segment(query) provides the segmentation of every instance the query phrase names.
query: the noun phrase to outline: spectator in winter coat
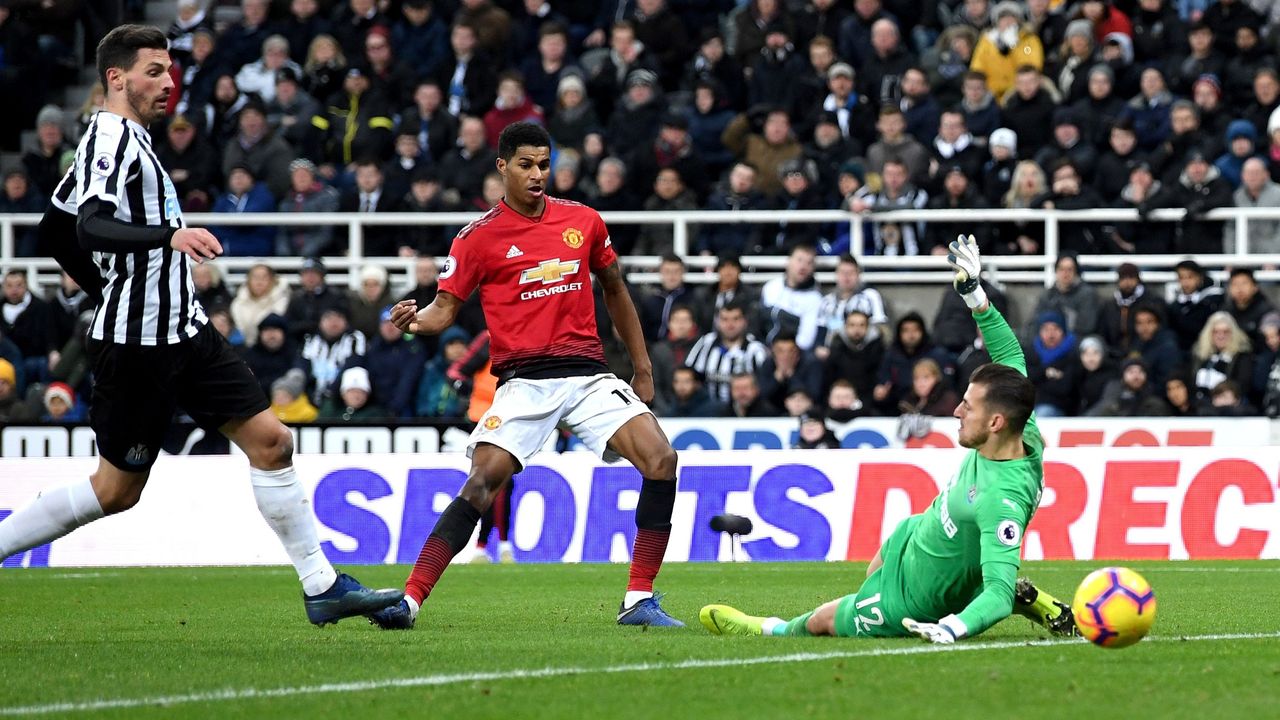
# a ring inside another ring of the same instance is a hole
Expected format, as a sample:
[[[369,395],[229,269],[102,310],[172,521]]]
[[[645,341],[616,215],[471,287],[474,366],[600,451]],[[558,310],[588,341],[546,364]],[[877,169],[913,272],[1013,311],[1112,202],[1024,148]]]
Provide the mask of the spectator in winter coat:
[[[282,316],[288,306],[289,294],[288,283],[278,276],[270,266],[259,263],[250,268],[245,281],[238,290],[230,305],[230,314],[235,326],[243,332],[244,344],[251,347],[257,342],[258,327],[266,317],[273,314]]]
[[[1257,132],[1252,123],[1245,120],[1237,120],[1230,123],[1225,136],[1227,151],[1215,160],[1214,165],[1229,184],[1233,191],[1240,187],[1243,168],[1246,161],[1252,158],[1264,162],[1263,158],[1256,152]]]
[[[1101,399],[1108,384],[1113,380],[1118,378],[1118,369],[1109,357],[1105,346],[1098,336],[1089,336],[1080,341],[1079,354],[1081,366],[1083,371],[1079,385],[1079,398],[1071,415],[1083,415]]]
[[[724,405],[712,399],[705,387],[700,373],[690,367],[676,367],[668,391],[669,401],[664,405],[658,405],[656,409],[662,417],[677,417],[681,418],[721,416],[726,410]]]
[[[806,351],[812,350],[818,337],[819,312],[822,296],[814,277],[816,252],[812,246],[798,245],[790,250],[783,276],[767,281],[761,290],[761,303],[765,313],[766,341],[771,343],[773,338],[784,333],[794,336],[799,347]]]
[[[412,338],[408,338],[390,321],[390,306],[380,316],[377,331],[364,356],[353,358],[347,367],[365,367],[371,379],[371,395],[388,413],[389,417],[404,418],[414,417],[416,393],[424,367],[422,346]]]
[[[1263,160],[1254,156],[1245,162],[1242,169],[1242,184],[1234,191],[1233,198],[1235,207],[1273,208],[1280,207],[1280,185],[1272,181]],[[1255,218],[1247,221],[1248,249],[1249,253],[1280,253],[1280,221]],[[1234,252],[1236,245],[1236,221],[1228,221],[1224,226],[1224,251]]]
[[[943,375],[942,369],[934,359],[925,357],[921,359],[913,365],[911,373],[911,387],[904,396],[899,405],[899,410],[904,414],[915,414],[936,417],[948,417],[954,413],[959,399],[949,382]]]
[[[1254,346],[1260,346],[1262,342],[1259,326],[1262,318],[1274,308],[1271,302],[1260,290],[1251,269],[1243,268],[1236,268],[1231,272],[1228,287],[1228,299],[1222,308],[1231,315],[1236,324],[1245,334]]]
[[[1222,248],[1222,221],[1201,219],[1211,209],[1228,206],[1231,202],[1231,188],[1216,168],[1209,164],[1209,160],[1203,151],[1197,148],[1189,151],[1183,171],[1175,184],[1164,187],[1159,194],[1138,206],[1140,216],[1150,209],[1158,207],[1185,208],[1188,216],[1182,222],[1175,224],[1175,252],[1191,254],[1218,253]]]
[[[803,155],[803,145],[791,134],[791,123],[787,112],[779,107],[765,111],[740,115],[731,122],[722,135],[722,143],[738,157],[757,169],[756,189],[768,196],[782,189],[778,171],[783,162]]]
[[[1252,351],[1253,345],[1245,331],[1240,327],[1229,313],[1220,311],[1211,316],[1202,331],[1192,352],[1192,360],[1195,371],[1195,390],[1198,400],[1207,400],[1214,389],[1224,381],[1234,381],[1238,387],[1252,387],[1254,356]]]
[[[828,351],[823,365],[824,375],[824,388],[830,391],[838,381],[848,382],[855,390],[858,398],[866,398],[869,404],[875,385],[875,378],[883,361],[885,344],[884,337],[877,333],[873,334],[873,327],[867,314],[860,310],[853,310],[846,316],[842,329],[838,332],[828,334],[826,347]]]
[[[971,69],[985,74],[990,92],[997,98],[1002,98],[1014,84],[1014,78],[1020,67],[1029,65],[1038,71],[1044,68],[1044,50],[1039,38],[1030,26],[1024,25],[1025,15],[1021,4],[1006,1],[998,3],[992,13],[995,18],[993,26],[981,35],[973,55]]]
[[[1135,309],[1141,305],[1158,307],[1160,313],[1164,313],[1164,303],[1156,294],[1149,291],[1141,281],[1138,268],[1134,264],[1125,262],[1117,268],[1117,279],[1111,301],[1103,303],[1099,318],[1099,332],[1114,356],[1118,358],[1127,356],[1133,348],[1136,338],[1134,327],[1135,319]]]
[[[1134,357],[1123,362],[1120,379],[1111,381],[1097,404],[1088,411],[1087,415],[1097,417],[1141,417],[1164,416],[1169,414],[1169,408],[1162,398],[1156,395],[1148,381],[1146,369],[1141,359]]]
[[[306,158],[298,158],[289,164],[291,189],[279,203],[278,210],[283,213],[320,213],[337,212],[339,205],[339,195],[336,189],[318,182],[316,165]],[[333,226],[327,225],[285,225],[278,228],[276,239],[276,254],[281,257],[315,257],[333,252]]]
[[[1215,285],[1201,266],[1194,260],[1186,259],[1176,265],[1177,285],[1169,311],[1169,327],[1175,334],[1179,348],[1184,353],[1190,351],[1209,317],[1224,306],[1224,294],[1222,288]]]
[[[1034,375],[1028,375],[1036,387],[1036,415],[1043,417],[1060,417],[1072,414],[1077,401],[1079,385],[1083,375],[1083,370],[1078,357],[1076,336],[1066,331],[1066,318],[1060,313],[1050,310],[1038,316],[1039,327],[1033,346],[1039,360],[1039,366]]]
[[[276,202],[265,184],[257,182],[250,168],[244,165],[238,165],[233,168],[228,176],[227,191],[217,199],[212,209],[213,213],[269,213],[276,211]],[[224,256],[269,256],[274,253],[277,230],[271,226],[251,226],[237,225],[217,228],[213,231],[221,240]]]
[[[1141,92],[1129,101],[1124,116],[1132,120],[1140,148],[1146,151],[1153,151],[1171,134],[1170,113],[1173,97],[1166,87],[1163,74],[1156,68],[1148,68],[1142,72],[1140,83]]]
[[[1136,354],[1142,358],[1148,369],[1149,378],[1154,388],[1163,387],[1165,382],[1172,374],[1175,369],[1183,364],[1183,354],[1178,347],[1176,338],[1170,330],[1165,329],[1161,309],[1155,305],[1138,305],[1133,311],[1135,337],[1130,349],[1130,354]]]
[[[252,328],[255,341],[252,345],[246,345],[242,351],[242,356],[267,396],[271,396],[273,385],[290,370],[300,366],[300,360],[296,346],[287,335],[287,322],[282,315],[272,313],[263,318],[256,327]]]
[[[937,362],[948,385],[952,384],[956,372],[954,362],[947,352],[941,348],[934,346],[925,327],[923,318],[917,312],[910,312],[898,321],[893,342],[886,351],[878,375],[878,383],[871,394],[876,404],[887,415],[897,414],[900,402],[911,388],[913,381],[912,369],[916,362],[924,358],[930,358]]]

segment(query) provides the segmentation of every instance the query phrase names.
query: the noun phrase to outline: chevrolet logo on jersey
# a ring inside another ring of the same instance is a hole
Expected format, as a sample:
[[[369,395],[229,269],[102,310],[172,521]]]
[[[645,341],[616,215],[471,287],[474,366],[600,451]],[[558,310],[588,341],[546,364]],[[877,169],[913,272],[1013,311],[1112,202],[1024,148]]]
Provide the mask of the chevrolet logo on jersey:
[[[536,282],[540,282],[545,285],[559,282],[566,276],[573,275],[579,272],[580,260],[573,260],[562,263],[559,258],[542,261],[537,267],[523,270],[520,279],[521,284]]]

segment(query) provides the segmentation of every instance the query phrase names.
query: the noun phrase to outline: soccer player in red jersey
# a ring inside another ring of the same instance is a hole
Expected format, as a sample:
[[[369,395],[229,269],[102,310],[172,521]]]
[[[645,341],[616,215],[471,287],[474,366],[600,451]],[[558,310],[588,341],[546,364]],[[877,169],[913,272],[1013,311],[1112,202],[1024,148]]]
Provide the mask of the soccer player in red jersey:
[[[637,528],[627,590],[616,620],[623,625],[684,626],[661,609],[652,587],[667,547],[676,492],[677,455],[646,404],[654,397],[654,381],[642,329],[604,223],[596,211],[580,204],[546,196],[550,175],[550,138],[544,127],[519,121],[501,132],[496,166],[505,183],[505,197],[491,210],[458,233],[439,277],[439,292],[429,306],[419,309],[413,300],[403,300],[392,309],[392,321],[405,332],[432,336],[451,326],[462,304],[477,287],[489,327],[492,371],[500,380],[492,406],[480,419],[467,447],[473,463],[466,483],[433,528],[406,583],[405,601],[368,617],[383,629],[412,629],[419,609],[454,556],[466,547],[483,511],[489,507],[500,488],[534,456],[557,427],[566,427],[606,461],[629,460],[644,477],[635,514]],[[607,309],[631,357],[636,372],[629,385],[609,372],[597,333],[590,274],[602,284]]]

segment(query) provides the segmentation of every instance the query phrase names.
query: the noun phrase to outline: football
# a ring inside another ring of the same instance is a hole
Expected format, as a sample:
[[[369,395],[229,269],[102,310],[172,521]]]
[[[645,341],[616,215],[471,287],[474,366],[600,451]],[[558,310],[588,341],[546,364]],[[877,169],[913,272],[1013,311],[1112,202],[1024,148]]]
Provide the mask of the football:
[[[1078,587],[1072,605],[1073,613],[1081,635],[1096,645],[1107,648],[1120,648],[1133,645],[1147,635],[1153,623],[1157,608],[1156,597],[1150,585],[1142,576],[1130,569],[1121,567],[1106,567],[1090,573]]]

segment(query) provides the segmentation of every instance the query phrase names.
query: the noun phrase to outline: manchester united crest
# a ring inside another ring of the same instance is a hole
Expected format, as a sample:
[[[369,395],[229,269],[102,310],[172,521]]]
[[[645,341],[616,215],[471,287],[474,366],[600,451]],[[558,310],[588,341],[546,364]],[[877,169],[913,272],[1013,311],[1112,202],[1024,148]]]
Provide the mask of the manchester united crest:
[[[502,420],[496,416],[490,416],[485,419],[483,424],[485,429],[491,431],[497,430],[502,425]]]
[[[563,240],[568,247],[575,249],[581,247],[584,241],[583,233],[578,229],[570,227],[563,231]]]

